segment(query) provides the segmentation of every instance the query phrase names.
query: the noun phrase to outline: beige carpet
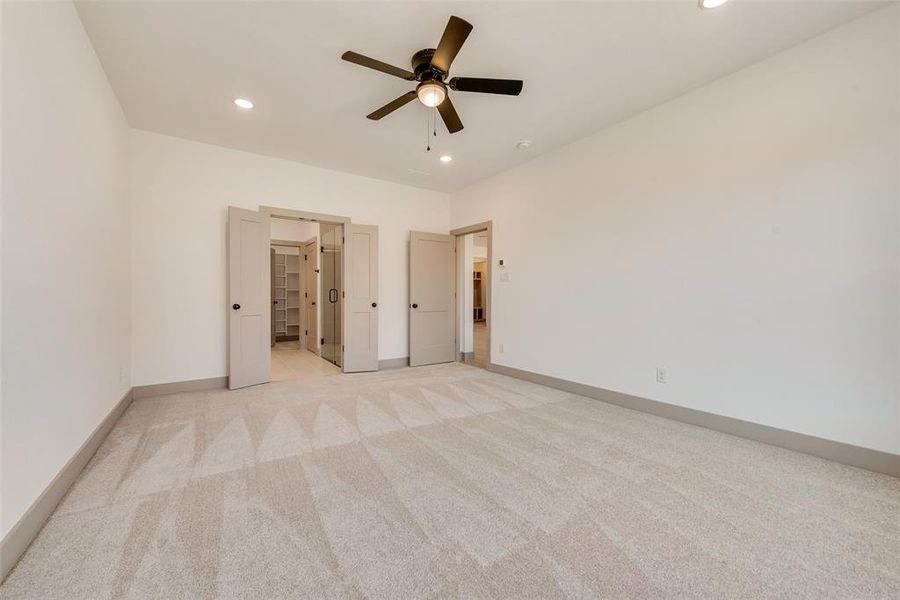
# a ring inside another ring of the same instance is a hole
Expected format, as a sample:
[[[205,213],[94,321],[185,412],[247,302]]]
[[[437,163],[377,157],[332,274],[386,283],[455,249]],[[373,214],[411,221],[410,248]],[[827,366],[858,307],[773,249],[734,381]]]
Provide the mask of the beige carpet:
[[[236,392],[197,393],[135,401],[0,591],[2,598],[432,598],[899,598],[900,586],[900,480],[585,399],[462,365],[441,366],[280,382]]]

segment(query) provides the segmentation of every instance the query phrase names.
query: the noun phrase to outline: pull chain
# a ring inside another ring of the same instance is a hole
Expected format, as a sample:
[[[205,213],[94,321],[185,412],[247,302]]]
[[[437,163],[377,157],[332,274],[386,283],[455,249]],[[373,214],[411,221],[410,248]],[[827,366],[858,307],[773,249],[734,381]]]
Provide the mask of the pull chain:
[[[430,113],[426,113],[426,152],[431,150],[430,144],[430,140],[431,136],[428,136],[428,131],[431,130],[433,131],[433,136],[436,137],[436,131],[437,109],[435,106]]]

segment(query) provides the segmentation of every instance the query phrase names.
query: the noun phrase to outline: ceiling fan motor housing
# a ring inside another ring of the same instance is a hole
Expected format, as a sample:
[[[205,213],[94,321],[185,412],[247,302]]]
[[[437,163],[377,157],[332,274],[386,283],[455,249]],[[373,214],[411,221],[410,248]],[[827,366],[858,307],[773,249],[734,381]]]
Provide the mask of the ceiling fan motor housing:
[[[411,59],[411,63],[415,76],[416,80],[422,82],[432,80],[436,80],[441,81],[447,74],[442,72],[431,64],[435,49],[424,49],[415,53]]]

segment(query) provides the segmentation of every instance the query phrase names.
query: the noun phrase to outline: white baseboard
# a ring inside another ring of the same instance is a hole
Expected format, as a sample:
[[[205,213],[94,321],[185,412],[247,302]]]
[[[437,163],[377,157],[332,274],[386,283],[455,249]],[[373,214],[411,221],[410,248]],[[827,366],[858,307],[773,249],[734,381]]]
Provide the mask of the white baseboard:
[[[42,528],[107,436],[134,398],[131,388],[112,409],[60,471],[38,498],[34,501],[27,511],[0,541],[0,583],[10,573]]]
[[[227,388],[228,380],[227,376],[176,382],[135,386],[133,389],[134,398],[137,399],[181,393],[221,389]]]
[[[488,370],[605,402],[772,445],[884,474],[900,478],[900,455],[885,452],[781,429],[751,422],[630,395],[497,364],[488,364]]]
[[[378,366],[379,370],[383,370],[399,368],[406,367],[409,365],[409,357],[401,357],[399,358],[379,360]]]

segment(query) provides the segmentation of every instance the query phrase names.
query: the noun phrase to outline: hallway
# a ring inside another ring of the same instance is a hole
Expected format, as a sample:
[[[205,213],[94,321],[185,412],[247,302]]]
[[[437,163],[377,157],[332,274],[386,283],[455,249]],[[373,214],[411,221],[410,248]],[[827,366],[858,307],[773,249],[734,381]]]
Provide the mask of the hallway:
[[[342,372],[340,368],[304,348],[299,341],[290,341],[286,342],[277,342],[272,349],[271,374],[272,381],[281,381],[316,378],[338,374]]]

